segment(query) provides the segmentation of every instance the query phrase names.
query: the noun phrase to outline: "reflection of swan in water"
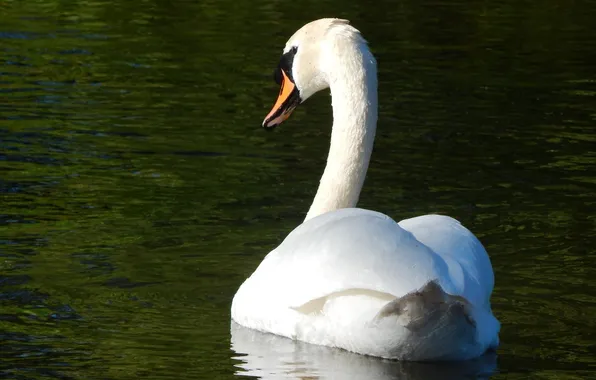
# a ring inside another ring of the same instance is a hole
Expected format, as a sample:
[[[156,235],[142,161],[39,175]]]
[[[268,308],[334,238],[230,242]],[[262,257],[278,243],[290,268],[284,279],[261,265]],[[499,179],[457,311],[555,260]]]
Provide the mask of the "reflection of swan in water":
[[[468,379],[488,379],[496,368],[496,354],[492,351],[477,359],[464,362],[423,363],[394,361],[354,354],[340,349],[308,344],[271,334],[263,333],[243,327],[232,321],[231,328],[231,348],[236,354],[233,358],[242,362],[235,365],[240,369],[235,374],[241,376],[251,376],[267,379],[289,378],[304,379],[359,379],[382,380],[397,379],[401,380]]]

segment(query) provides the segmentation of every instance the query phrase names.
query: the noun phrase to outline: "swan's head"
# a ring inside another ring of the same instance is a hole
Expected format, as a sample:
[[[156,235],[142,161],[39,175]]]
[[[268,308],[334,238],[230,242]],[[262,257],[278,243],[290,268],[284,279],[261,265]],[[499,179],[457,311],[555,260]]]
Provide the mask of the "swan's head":
[[[333,51],[337,47],[343,48],[342,40],[355,45],[365,42],[356,29],[349,25],[349,21],[335,18],[325,18],[308,23],[298,30],[287,42],[278,65],[274,72],[274,79],[280,86],[280,91],[277,100],[272,109],[263,121],[263,127],[272,128],[280,124],[287,119],[296,107],[315,93],[329,87],[330,73],[338,63],[336,58],[338,53]]]

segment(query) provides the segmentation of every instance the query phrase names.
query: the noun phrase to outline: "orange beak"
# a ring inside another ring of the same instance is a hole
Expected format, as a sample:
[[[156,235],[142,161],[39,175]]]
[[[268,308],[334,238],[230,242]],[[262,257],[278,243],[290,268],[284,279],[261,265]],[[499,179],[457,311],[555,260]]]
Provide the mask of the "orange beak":
[[[280,124],[288,118],[299,103],[301,102],[298,89],[297,89],[295,84],[287,75],[284,70],[281,70],[282,76],[281,88],[277,99],[273,107],[269,113],[265,118],[263,122],[263,127],[268,128],[272,128]]]

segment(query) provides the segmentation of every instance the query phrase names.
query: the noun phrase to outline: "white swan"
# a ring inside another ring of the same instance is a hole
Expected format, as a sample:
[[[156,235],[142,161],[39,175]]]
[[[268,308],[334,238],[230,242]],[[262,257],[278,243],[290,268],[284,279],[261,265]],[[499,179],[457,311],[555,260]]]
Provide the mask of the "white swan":
[[[281,87],[279,98],[262,124],[269,129],[285,121],[296,106],[318,91],[330,87],[334,119],[328,160],[316,196],[304,222],[288,235],[281,245],[267,255],[255,272],[241,285],[233,300],[231,310],[232,319],[242,326],[315,344],[340,348],[362,354],[402,360],[463,360],[473,358],[498,345],[499,323],[491,312],[490,299],[494,282],[492,267],[486,251],[474,235],[457,221],[447,216],[427,215],[396,222],[384,214],[355,208],[365,177],[373,145],[377,119],[377,91],[376,62],[361,34],[344,19],[321,19],[305,25],[288,40],[275,75]]]

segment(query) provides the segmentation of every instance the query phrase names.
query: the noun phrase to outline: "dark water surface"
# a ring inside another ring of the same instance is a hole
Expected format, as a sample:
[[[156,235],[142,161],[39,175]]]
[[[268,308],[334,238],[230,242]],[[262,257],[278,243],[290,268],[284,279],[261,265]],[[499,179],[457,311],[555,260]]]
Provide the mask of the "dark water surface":
[[[273,378],[406,379],[509,378],[567,379],[596,377],[596,5],[593,1],[381,1],[376,3],[332,1],[283,2],[271,1],[8,1],[0,3],[0,377],[20,379],[127,379],[230,378],[237,374]],[[259,126],[278,92],[271,75],[287,38],[306,22],[326,15],[348,18],[364,33],[379,61],[380,113],[378,137],[360,206],[384,212],[398,220],[425,213],[445,213],[457,218],[478,235],[491,255],[496,277],[493,310],[503,324],[498,354],[472,363],[440,366],[387,362],[234,329],[230,335],[230,302],[238,286],[291,229],[300,224],[312,200],[327,154],[331,117],[328,94],[318,94],[295,112],[290,120],[271,134]]]

